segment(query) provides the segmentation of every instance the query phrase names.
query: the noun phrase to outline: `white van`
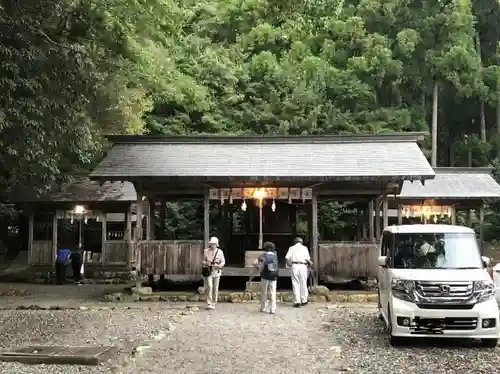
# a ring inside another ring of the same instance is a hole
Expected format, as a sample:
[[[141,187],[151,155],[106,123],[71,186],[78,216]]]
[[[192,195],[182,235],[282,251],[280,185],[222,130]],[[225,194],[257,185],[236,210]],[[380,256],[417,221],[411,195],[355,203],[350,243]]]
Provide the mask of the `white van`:
[[[391,345],[395,345],[408,338],[417,337],[445,337],[481,339],[484,346],[496,347],[500,335],[499,310],[495,297],[495,288],[492,280],[486,269],[490,259],[481,256],[475,233],[472,229],[460,226],[428,224],[430,225],[407,225],[387,227],[383,233],[378,257],[379,305],[380,316],[386,324]]]

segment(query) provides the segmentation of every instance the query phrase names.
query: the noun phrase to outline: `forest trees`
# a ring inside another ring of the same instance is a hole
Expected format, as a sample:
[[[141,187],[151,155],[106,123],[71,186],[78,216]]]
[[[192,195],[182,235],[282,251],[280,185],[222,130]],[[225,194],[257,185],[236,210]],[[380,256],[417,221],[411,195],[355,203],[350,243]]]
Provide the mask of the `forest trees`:
[[[195,133],[266,134],[324,134],[430,130],[433,123],[436,130],[436,163],[440,166],[467,166],[469,150],[474,166],[487,165],[500,153],[500,6],[497,0],[314,0],[285,2],[273,0],[29,0],[24,1],[0,0],[0,169],[0,197],[22,186],[32,186],[39,192],[58,179],[92,166],[105,145],[103,133],[190,134]],[[464,134],[468,134],[468,144],[464,144]]]

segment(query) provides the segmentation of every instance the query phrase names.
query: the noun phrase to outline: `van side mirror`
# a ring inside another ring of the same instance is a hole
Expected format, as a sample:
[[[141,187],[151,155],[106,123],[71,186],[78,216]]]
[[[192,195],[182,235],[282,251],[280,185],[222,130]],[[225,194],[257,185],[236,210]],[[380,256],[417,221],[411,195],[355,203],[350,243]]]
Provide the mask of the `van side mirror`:
[[[386,256],[379,256],[377,260],[379,266],[383,267],[387,267],[388,265],[388,257]]]
[[[481,257],[483,264],[484,267],[489,267],[491,263],[490,258],[485,256],[483,256]]]

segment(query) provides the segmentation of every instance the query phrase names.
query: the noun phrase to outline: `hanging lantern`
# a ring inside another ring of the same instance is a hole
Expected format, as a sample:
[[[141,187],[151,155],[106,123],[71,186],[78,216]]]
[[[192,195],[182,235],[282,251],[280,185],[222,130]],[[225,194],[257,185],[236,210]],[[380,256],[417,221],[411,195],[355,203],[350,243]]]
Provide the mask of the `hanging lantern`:
[[[245,200],[243,200],[243,202],[241,206],[242,211],[246,211],[247,209],[247,205]]]
[[[74,220],[73,216],[71,215],[70,223],[73,224]]]
[[[273,201],[271,207],[272,211],[275,212],[276,208],[275,200],[273,198]]]
[[[87,224],[88,220],[87,216],[85,216],[84,221],[85,224]]]

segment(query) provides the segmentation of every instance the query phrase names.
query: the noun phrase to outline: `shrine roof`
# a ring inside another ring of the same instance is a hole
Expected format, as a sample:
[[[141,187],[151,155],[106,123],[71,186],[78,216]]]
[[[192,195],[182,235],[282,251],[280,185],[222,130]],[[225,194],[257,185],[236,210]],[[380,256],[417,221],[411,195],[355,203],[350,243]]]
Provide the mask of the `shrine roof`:
[[[475,199],[500,198],[500,185],[496,182],[491,174],[492,168],[444,168],[434,168],[436,175],[433,180],[426,181],[424,186],[420,183],[412,183],[408,181],[404,182],[401,193],[396,198],[409,200],[414,199],[458,199],[462,200]]]
[[[38,197],[28,194],[19,193],[11,202],[62,202],[73,203],[114,201],[116,202],[137,201],[137,195],[133,184],[129,182],[105,182],[101,184],[97,181],[93,181],[86,177],[76,177],[73,181],[54,188],[50,191]]]
[[[101,162],[89,176],[101,180],[131,180],[149,178],[176,180],[222,181],[243,180],[335,181],[368,180],[395,181],[432,179],[435,175],[417,142],[424,139],[424,133],[393,133],[376,135],[338,136],[186,136],[168,137],[146,136],[108,136],[113,145]]]

